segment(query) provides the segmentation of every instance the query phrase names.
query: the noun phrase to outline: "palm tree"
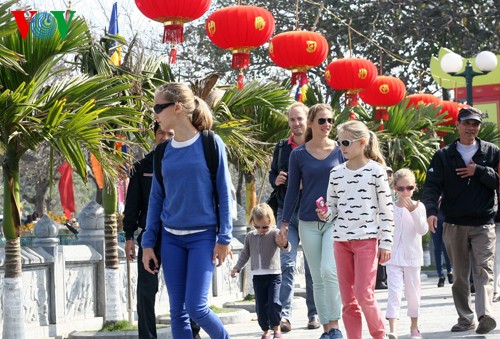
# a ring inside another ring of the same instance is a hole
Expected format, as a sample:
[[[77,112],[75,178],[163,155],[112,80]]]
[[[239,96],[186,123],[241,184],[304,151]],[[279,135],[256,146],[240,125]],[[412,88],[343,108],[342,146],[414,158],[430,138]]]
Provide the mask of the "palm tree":
[[[58,153],[69,162],[83,179],[87,180],[86,151],[92,152],[100,162],[109,180],[118,176],[120,167],[127,159],[119,156],[110,145],[117,140],[113,126],[120,126],[120,130],[132,131],[140,120],[140,114],[133,109],[121,106],[121,101],[128,99],[117,95],[132,87],[124,77],[110,77],[106,75],[65,77],[61,79],[55,77],[63,72],[54,70],[61,65],[66,55],[77,53],[91,42],[91,36],[84,19],[76,18],[72,23],[66,38],[62,40],[58,34],[43,42],[29,35],[24,41],[18,33],[0,37],[0,45],[24,56],[26,62],[22,64],[22,71],[15,68],[1,67],[0,72],[3,87],[0,93],[0,104],[2,111],[0,118],[0,146],[3,150],[4,206],[3,230],[6,239],[5,252],[4,307],[3,338],[24,338],[24,323],[23,318],[20,243],[19,166],[20,157],[29,149],[35,150],[40,143],[45,141]]]

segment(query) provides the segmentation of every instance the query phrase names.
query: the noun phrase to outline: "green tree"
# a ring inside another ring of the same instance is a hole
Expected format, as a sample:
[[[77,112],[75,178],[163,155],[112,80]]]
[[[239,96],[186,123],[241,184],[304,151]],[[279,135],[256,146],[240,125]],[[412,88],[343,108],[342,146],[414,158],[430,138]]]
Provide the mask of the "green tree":
[[[35,150],[43,140],[72,165],[77,173],[86,180],[87,176],[86,151],[93,153],[100,162],[109,179],[119,176],[119,167],[128,159],[119,156],[109,145],[117,140],[114,133],[117,129],[112,127],[119,125],[121,130],[133,130],[141,117],[136,110],[119,105],[127,98],[117,97],[132,85],[122,77],[110,77],[106,75],[86,76],[69,76],[55,79],[62,72],[55,67],[64,61],[65,56],[79,52],[82,48],[86,48],[92,39],[87,26],[83,19],[77,18],[71,23],[67,36],[64,40],[57,34],[47,40],[42,41],[30,35],[23,40],[19,34],[4,35],[0,37],[0,45],[16,53],[23,55],[26,61],[22,65],[22,71],[15,68],[0,67],[0,77],[2,84],[0,95],[0,104],[2,111],[0,118],[0,146],[4,151],[2,162],[4,183],[4,195],[3,206],[4,212],[3,229],[6,240],[5,251],[4,307],[3,338],[24,338],[24,319],[23,315],[20,244],[20,219],[19,198],[20,194],[19,167],[20,158],[28,149]]]

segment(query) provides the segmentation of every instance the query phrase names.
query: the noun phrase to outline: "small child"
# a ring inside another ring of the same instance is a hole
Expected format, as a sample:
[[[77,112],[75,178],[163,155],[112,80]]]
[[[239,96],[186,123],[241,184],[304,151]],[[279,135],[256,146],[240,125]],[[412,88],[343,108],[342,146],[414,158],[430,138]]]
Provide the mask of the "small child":
[[[274,338],[282,338],[280,326],[281,314],[281,303],[279,298],[280,294],[281,278],[280,247],[283,252],[290,252],[291,246],[286,239],[279,234],[279,229],[276,228],[276,221],[271,207],[265,203],[261,203],[252,209],[249,224],[253,226],[255,230],[249,232],[246,236],[243,250],[240,254],[238,261],[231,272],[231,276],[234,278],[246,264],[249,258],[251,258],[251,269],[253,276],[253,284],[256,301],[256,310],[259,325],[264,332],[261,339],[271,339],[270,327],[274,330]]]
[[[394,187],[397,193],[394,209],[394,215],[395,227],[393,236],[392,257],[386,264],[388,279],[388,299],[386,317],[389,321],[390,333],[397,339],[397,333],[396,323],[399,316],[403,286],[408,305],[407,315],[411,318],[411,339],[422,339],[418,326],[418,318],[420,306],[421,290],[420,273],[423,262],[422,236],[426,234],[428,229],[426,217],[426,211],[424,205],[418,201],[413,200],[412,196],[415,189],[415,177],[411,170],[404,168],[397,171],[394,176]]]

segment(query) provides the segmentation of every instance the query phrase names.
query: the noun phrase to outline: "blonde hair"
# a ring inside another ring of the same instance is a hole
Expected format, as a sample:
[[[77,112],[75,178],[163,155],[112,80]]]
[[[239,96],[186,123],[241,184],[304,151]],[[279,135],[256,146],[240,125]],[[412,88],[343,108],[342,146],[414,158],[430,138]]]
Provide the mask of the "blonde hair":
[[[386,163],[381,153],[379,148],[379,144],[377,136],[371,131],[367,127],[363,122],[355,120],[351,120],[341,124],[337,128],[337,135],[343,132],[347,133],[354,139],[364,139],[367,141],[364,148],[364,155],[368,158],[377,162],[385,166]]]
[[[400,169],[394,173],[393,180],[394,185],[396,185],[398,181],[399,180],[404,179],[408,179],[408,180],[413,182],[414,184],[416,181],[416,179],[414,174],[410,169],[406,168],[402,168]]]
[[[213,122],[212,114],[209,107],[205,101],[194,95],[190,88],[183,83],[171,82],[157,88],[155,95],[159,96],[167,102],[173,102],[182,104],[193,126],[199,131],[211,129]]]
[[[265,218],[269,218],[269,223],[271,228],[276,226],[276,222],[273,211],[270,206],[266,203],[261,203],[257,205],[251,210],[250,220],[249,218],[249,224],[254,227],[255,220],[261,220]]]
[[[316,104],[309,108],[309,110],[307,118],[308,123],[313,123],[316,116],[320,111],[325,111],[323,110],[330,111],[332,114],[332,119],[333,117],[333,111],[331,106],[327,104],[323,104],[319,103],[321,104]],[[305,135],[305,142],[307,142],[311,140],[313,136],[312,134],[312,130],[309,126],[306,128]]]
[[[295,102],[289,107],[287,113],[286,112],[287,116],[291,110],[295,108],[300,108],[305,114],[307,116],[309,111],[309,107],[304,104],[305,103],[299,102]]]

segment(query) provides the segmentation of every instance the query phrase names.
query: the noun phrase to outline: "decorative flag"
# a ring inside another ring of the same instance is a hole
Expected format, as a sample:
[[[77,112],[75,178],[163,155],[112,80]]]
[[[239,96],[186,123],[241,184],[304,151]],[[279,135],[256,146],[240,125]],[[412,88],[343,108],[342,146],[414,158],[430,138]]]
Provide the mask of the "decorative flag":
[[[121,46],[115,41],[113,41],[109,51],[110,51],[110,59],[112,64],[116,66],[121,66]],[[108,32],[108,34],[118,35],[119,33],[118,22],[117,3],[116,1],[113,5]]]
[[[104,187],[104,176],[100,162],[99,162],[95,156],[91,153],[90,155],[90,159],[92,171],[94,175],[98,189],[102,190]]]
[[[74,190],[72,176],[72,168],[67,162],[63,162],[58,168],[57,170],[61,173],[61,177],[59,183],[59,187],[60,199],[66,218],[70,220],[71,218],[71,213],[76,211],[75,204],[74,194]]]

